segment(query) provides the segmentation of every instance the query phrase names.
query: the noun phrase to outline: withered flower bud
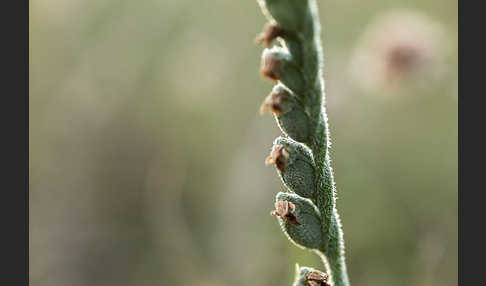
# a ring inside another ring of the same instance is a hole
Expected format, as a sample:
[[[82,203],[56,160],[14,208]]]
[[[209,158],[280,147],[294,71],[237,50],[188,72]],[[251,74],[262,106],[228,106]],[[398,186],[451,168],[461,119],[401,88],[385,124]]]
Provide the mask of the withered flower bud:
[[[275,46],[270,49],[266,48],[263,52],[262,57],[261,73],[263,77],[276,81],[280,81],[289,89],[298,94],[302,94],[306,91],[305,81],[301,71],[292,58],[292,57],[286,48]]]
[[[282,172],[285,173],[286,169],[287,159],[289,158],[289,154],[287,150],[281,145],[274,145],[270,154],[266,159],[265,162],[266,165],[275,164],[276,168]]]
[[[327,274],[313,268],[309,267],[300,267],[296,265],[295,279],[293,285],[294,286],[330,286],[329,282],[328,284],[329,277]]]
[[[271,112],[278,116],[280,116],[284,110],[285,106],[289,99],[289,95],[284,92],[280,92],[272,91],[265,99],[260,108],[260,114],[262,115],[266,112],[267,108],[269,108]]]
[[[286,200],[281,200],[275,203],[275,205],[276,210],[274,210],[271,214],[271,215],[280,217],[286,221],[292,224],[295,224],[300,225],[300,223],[295,215],[295,204]]]
[[[267,47],[271,46],[272,41],[278,37],[283,37],[285,34],[285,32],[281,27],[274,23],[267,23],[265,27],[263,32],[259,34],[255,40],[256,44],[262,44],[262,43]]]
[[[276,81],[280,79],[281,69],[281,60],[277,58],[270,56],[264,57],[263,62],[263,64],[261,69],[261,73],[263,77],[268,78],[274,81]]]

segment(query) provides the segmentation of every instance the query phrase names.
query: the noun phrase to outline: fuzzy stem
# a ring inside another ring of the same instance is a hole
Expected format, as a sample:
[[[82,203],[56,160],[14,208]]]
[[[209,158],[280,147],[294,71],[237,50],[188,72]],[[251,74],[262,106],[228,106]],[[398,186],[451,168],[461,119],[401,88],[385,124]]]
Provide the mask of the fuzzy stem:
[[[326,272],[330,274],[330,280],[332,281],[332,285],[339,286],[348,286],[350,285],[345,262],[344,253],[344,241],[342,238],[342,233],[341,226],[338,213],[335,209],[332,216],[333,223],[331,226],[330,232],[337,236],[331,236],[328,244],[327,248],[318,250],[316,252],[321,258],[326,268]]]

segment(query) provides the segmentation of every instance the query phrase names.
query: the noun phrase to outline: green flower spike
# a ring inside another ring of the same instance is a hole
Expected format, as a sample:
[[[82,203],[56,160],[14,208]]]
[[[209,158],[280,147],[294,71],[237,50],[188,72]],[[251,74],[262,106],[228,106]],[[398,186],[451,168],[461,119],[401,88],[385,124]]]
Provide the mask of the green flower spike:
[[[324,105],[323,55],[320,37],[321,30],[316,2],[315,0],[257,0],[269,22],[256,41],[267,46],[262,55],[261,74],[265,77],[277,83],[266,98],[261,108],[263,114],[268,108],[274,115],[279,127],[285,135],[275,140],[270,156],[266,160],[266,164],[274,164],[280,177],[289,193],[278,193],[275,204],[276,210],[271,213],[277,217],[283,231],[294,244],[313,251],[321,257],[327,273],[303,267],[297,272],[294,286],[346,286],[350,286],[345,263],[343,234],[340,220],[336,207],[336,190],[328,150],[330,144],[326,112]],[[274,42],[276,46],[271,47]]]

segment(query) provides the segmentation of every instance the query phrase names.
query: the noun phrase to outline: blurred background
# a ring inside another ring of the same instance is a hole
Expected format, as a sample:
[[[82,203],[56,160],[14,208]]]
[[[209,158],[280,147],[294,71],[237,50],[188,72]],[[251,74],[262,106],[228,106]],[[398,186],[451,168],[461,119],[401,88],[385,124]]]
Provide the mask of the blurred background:
[[[284,237],[275,218],[270,216],[275,194],[283,189],[274,169],[263,164],[279,131],[271,115],[259,116],[259,107],[273,85],[259,76],[261,48],[252,42],[266,22],[256,1],[122,0],[30,0],[30,284],[35,286],[186,285],[292,285],[295,263],[324,269],[316,254],[296,248]],[[349,273],[352,285],[457,285],[457,25],[457,0],[368,0],[319,0],[325,61],[326,98],[332,142],[331,154],[339,196],[337,206],[343,222]]]

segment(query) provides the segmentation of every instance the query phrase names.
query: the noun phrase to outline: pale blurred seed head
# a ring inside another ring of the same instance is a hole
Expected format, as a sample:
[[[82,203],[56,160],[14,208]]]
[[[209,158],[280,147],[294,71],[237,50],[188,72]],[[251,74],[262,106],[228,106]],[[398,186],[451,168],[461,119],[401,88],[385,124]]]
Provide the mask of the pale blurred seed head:
[[[370,24],[366,27],[359,40],[351,57],[350,68],[350,74],[354,82],[361,88],[367,91],[385,90],[399,88],[405,85],[414,83],[416,79],[436,79],[444,72],[444,61],[449,52],[449,45],[443,27],[423,13],[416,11],[400,9],[391,11],[379,16]]]

